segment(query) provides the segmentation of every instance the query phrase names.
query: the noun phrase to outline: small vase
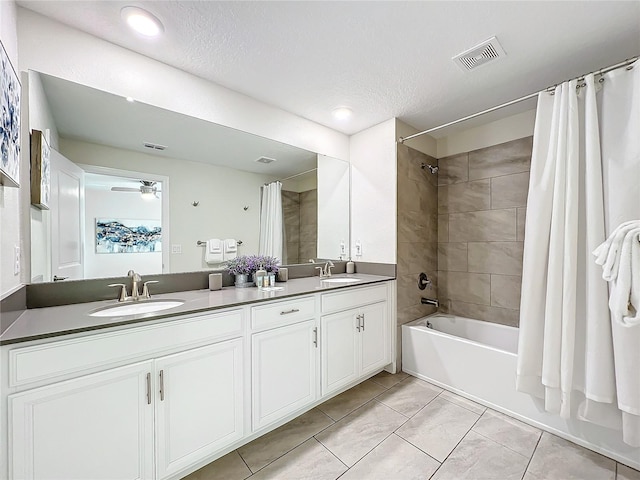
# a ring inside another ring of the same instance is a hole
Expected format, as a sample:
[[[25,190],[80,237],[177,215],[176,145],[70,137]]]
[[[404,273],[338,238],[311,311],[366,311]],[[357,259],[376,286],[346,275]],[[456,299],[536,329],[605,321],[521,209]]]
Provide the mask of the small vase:
[[[250,274],[236,274],[235,277],[235,287],[240,288],[252,287],[254,284],[252,280],[252,275]]]

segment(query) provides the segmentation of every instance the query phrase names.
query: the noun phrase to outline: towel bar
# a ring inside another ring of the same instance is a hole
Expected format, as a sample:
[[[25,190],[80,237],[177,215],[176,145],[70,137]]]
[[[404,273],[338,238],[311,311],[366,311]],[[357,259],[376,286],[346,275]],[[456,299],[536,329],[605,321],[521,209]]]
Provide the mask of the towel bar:
[[[204,246],[206,245],[206,241],[202,241],[198,240],[197,242],[197,246]],[[244,243],[240,240],[237,240],[236,243],[239,246],[243,244]]]

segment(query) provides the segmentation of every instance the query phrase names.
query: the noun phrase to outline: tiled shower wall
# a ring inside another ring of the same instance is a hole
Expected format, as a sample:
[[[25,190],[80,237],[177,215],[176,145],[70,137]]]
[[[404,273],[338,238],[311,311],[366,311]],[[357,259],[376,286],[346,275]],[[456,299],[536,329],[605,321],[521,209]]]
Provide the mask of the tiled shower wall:
[[[437,165],[436,159],[399,143],[397,147],[397,190],[398,194],[397,233],[397,326],[436,312],[436,307],[421,304],[422,295],[434,299],[438,297],[437,278],[437,176],[420,167],[422,163]],[[417,286],[418,277],[421,272],[425,272],[433,284],[431,288],[419,290]]]
[[[498,145],[439,159],[437,207],[438,205],[438,238],[437,251],[440,310],[462,316],[508,325],[518,326],[523,252],[524,226],[532,144],[532,136]]]
[[[286,259],[283,259],[283,264],[295,264],[308,262],[312,258],[316,258],[317,230],[317,189],[301,192],[301,193],[283,190],[282,195],[287,251]]]

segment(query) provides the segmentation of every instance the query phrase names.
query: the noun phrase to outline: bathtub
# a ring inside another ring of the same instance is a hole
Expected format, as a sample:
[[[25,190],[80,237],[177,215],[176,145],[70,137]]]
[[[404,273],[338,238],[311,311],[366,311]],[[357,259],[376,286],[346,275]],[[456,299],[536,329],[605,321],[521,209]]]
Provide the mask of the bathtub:
[[[434,384],[486,406],[624,463],[636,469],[640,468],[640,449],[630,447],[622,442],[620,433],[578,420],[575,415],[566,420],[545,411],[542,401],[529,395],[516,391],[515,386],[518,338],[518,328],[456,316],[437,313],[402,326],[402,371]]]

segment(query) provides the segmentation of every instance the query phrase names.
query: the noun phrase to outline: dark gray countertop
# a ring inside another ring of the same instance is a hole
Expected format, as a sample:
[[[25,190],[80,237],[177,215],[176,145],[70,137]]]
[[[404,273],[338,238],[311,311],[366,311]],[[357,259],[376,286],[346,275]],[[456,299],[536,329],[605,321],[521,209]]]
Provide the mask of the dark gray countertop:
[[[357,273],[352,275],[334,275],[334,278],[347,277],[358,278],[358,282],[345,284],[325,283],[318,277],[310,277],[294,279],[276,285],[284,289],[276,291],[262,291],[255,287],[247,288],[226,287],[218,291],[200,290],[169,293],[153,296],[153,300],[172,299],[184,300],[184,304],[171,309],[150,313],[112,317],[93,317],[88,314],[98,309],[118,304],[115,300],[84,303],[26,310],[0,337],[0,345],[5,345],[45,338],[55,337],[124,325],[136,326],[142,322],[155,321],[163,319],[170,321],[172,317],[215,310],[313,293],[336,290],[392,280],[393,277]]]

